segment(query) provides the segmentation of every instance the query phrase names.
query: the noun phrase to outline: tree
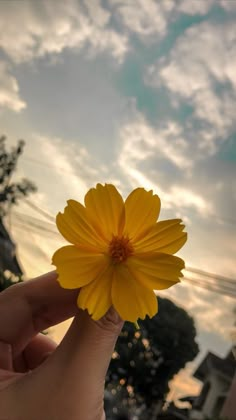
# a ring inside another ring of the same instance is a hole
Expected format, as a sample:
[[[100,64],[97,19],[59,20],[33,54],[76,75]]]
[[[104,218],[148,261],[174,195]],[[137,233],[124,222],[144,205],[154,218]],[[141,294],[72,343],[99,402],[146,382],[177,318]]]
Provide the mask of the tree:
[[[26,179],[23,179],[17,182],[13,182],[12,178],[17,167],[18,160],[23,151],[24,145],[24,141],[20,140],[17,145],[9,153],[6,149],[6,137],[1,135],[0,140],[0,245],[1,249],[0,260],[0,291],[1,291],[13,284],[22,280],[21,276],[22,272],[15,255],[15,246],[3,222],[4,218],[8,213],[12,205],[16,205],[20,199],[37,190],[34,184]],[[7,269],[9,273],[5,273]]]
[[[0,139],[0,218],[4,217],[8,212],[10,207],[18,203],[19,199],[23,198],[31,193],[36,191],[36,187],[30,180],[24,179],[18,182],[12,182],[12,175],[16,169],[19,157],[22,153],[24,148],[25,141],[19,140],[17,146],[13,148],[11,152],[7,152],[5,143],[6,139],[6,136],[1,136]]]
[[[1,269],[0,271],[0,292],[2,292],[2,291],[16,283],[22,282],[23,281],[21,276],[16,276],[11,273],[3,272]]]
[[[168,381],[189,361],[193,360],[199,350],[198,346],[195,340],[196,335],[196,331],[193,320],[184,309],[178,307],[168,299],[158,298],[159,306],[159,313],[153,318],[140,321],[140,329],[138,332],[131,323],[126,323],[117,343],[107,375],[107,389],[111,394],[115,395],[115,404],[119,407],[128,407],[132,410],[136,406],[140,411],[144,408],[149,420],[157,410],[158,403],[161,406],[169,390]],[[142,419],[146,418],[142,413]]]

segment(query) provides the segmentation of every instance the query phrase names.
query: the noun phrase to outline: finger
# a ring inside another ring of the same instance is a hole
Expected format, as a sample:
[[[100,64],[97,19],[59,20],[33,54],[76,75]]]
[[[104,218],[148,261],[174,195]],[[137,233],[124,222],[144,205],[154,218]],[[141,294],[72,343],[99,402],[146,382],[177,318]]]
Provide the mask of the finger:
[[[103,397],[105,376],[116,341],[122,327],[123,322],[113,308],[108,311],[107,315],[97,322],[93,321],[86,312],[80,310],[74,319],[66,335],[51,357],[36,370],[32,372],[31,378],[29,378],[29,383],[34,382],[34,392],[47,398],[49,392],[51,396],[51,406],[60,407],[68,413],[68,418],[76,418],[76,415],[84,419],[95,419],[102,415],[103,405]],[[27,393],[31,394],[31,387],[29,386]],[[78,405],[78,395],[79,397],[79,408]]]
[[[79,311],[77,316],[74,319],[69,330],[55,353],[52,361],[57,369],[66,369],[68,376],[73,375],[74,379],[79,372],[79,376],[83,376],[83,387],[88,379],[89,387],[94,386],[89,382],[100,383],[104,381],[108,365],[118,336],[123,325],[123,322],[115,310],[111,308],[106,315],[100,321],[94,322],[86,311]],[[70,367],[70,374],[68,374],[68,363]]]
[[[68,290],[62,289],[57,281],[57,275],[54,271],[32,280],[24,282],[13,286],[9,288],[0,294],[0,319],[4,319],[4,323],[0,324],[0,339],[5,342],[11,344],[14,357],[21,353],[31,339],[39,332],[47,328],[73,316],[77,310],[76,299],[78,294],[78,290]]]
[[[38,366],[56,349],[57,345],[54,341],[47,336],[46,336],[42,334],[39,334],[35,337],[34,337],[24,350],[24,359],[28,370],[34,369]]]
[[[0,341],[0,369],[4,369],[7,370],[12,371],[13,368],[12,363],[12,351],[11,346],[7,343]]]
[[[48,337],[42,334],[38,334],[37,336],[33,338],[27,346],[22,353],[15,357],[13,361],[14,371],[23,373],[36,368],[38,366],[56,349],[57,345],[55,342]]]
[[[24,354],[25,353],[22,353],[18,355],[13,359],[13,366],[14,372],[20,373],[24,373],[28,371],[28,369],[25,361]]]

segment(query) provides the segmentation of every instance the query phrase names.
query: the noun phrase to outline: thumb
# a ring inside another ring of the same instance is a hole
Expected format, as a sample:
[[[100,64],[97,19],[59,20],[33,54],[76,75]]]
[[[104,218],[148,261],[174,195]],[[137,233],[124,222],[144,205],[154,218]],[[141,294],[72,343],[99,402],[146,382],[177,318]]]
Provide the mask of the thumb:
[[[80,418],[86,420],[93,420],[97,418],[101,415],[103,408],[104,385],[105,377],[116,341],[124,322],[119,317],[114,308],[110,308],[106,315],[98,321],[93,321],[86,311],[79,310],[62,342],[44,364],[31,374],[36,375],[35,380],[34,391],[38,393],[42,396],[46,391],[46,396],[50,395],[51,401],[56,410],[60,409],[67,412],[67,419]],[[37,392],[35,384],[38,388]]]
[[[81,382],[83,383],[83,389],[89,387],[91,395],[92,389],[103,384],[107,370],[116,341],[123,325],[123,322],[115,310],[112,307],[103,318],[96,322],[91,319],[87,312],[79,310],[78,314],[74,319],[67,333],[54,354],[50,363],[58,371],[69,377],[70,383],[74,383],[74,387]]]

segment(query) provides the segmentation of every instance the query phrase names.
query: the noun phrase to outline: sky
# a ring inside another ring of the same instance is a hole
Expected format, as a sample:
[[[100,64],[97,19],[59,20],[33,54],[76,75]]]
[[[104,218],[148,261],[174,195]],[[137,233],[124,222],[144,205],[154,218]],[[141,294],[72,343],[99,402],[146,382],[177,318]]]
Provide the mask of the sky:
[[[112,182],[125,198],[132,189],[141,186],[160,195],[162,203],[161,219],[180,217],[185,221],[189,239],[183,250],[178,254],[185,259],[187,267],[192,267],[236,280],[235,254],[236,250],[236,125],[235,112],[236,90],[236,0],[88,0],[48,1],[0,0],[0,132],[8,137],[7,143],[10,148],[21,137],[26,143],[24,153],[20,160],[16,176],[28,178],[37,185],[39,191],[12,211],[6,222],[18,247],[18,254],[28,278],[52,269],[50,256],[64,241],[57,232],[54,220],[56,213],[63,210],[69,197],[82,202],[85,192],[99,182]],[[161,293],[187,310],[195,319],[201,352],[195,364],[189,364],[173,386],[175,395],[198,391],[199,387],[189,376],[197,362],[210,350],[221,356],[225,355],[231,344],[230,333],[233,326],[235,301],[231,297],[195,286],[200,274],[187,272],[185,276],[195,281],[183,280],[181,284]],[[52,334],[58,340],[63,336],[66,326],[53,329]],[[45,211],[47,215],[40,214],[33,206]]]

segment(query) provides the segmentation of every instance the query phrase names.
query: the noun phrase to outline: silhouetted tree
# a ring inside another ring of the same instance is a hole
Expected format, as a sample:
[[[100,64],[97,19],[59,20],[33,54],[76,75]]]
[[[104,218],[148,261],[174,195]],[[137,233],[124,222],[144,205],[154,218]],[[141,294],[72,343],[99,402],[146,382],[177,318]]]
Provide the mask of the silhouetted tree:
[[[145,412],[150,420],[158,404],[162,404],[169,390],[168,381],[189,361],[193,360],[197,354],[199,350],[198,346],[195,340],[196,332],[193,319],[189,316],[185,310],[177,306],[168,299],[158,298],[159,306],[159,313],[152,319],[147,318],[139,323],[141,329],[137,331],[132,324],[126,323],[119,337],[110,365],[107,376],[107,389],[115,398],[117,406],[132,407],[132,406],[145,408]],[[145,418],[143,413],[141,419]]]
[[[17,204],[19,199],[23,198],[31,193],[36,191],[35,185],[30,181],[26,179],[22,179],[21,181],[17,182],[12,182],[12,175],[16,169],[19,157],[22,154],[25,142],[19,139],[17,146],[15,147],[9,152],[6,151],[6,137],[1,135],[0,140],[0,216],[1,218],[6,215],[12,205]]]
[[[0,270],[0,292],[4,290],[12,285],[16,283],[22,282],[23,281],[21,276],[19,275],[16,276],[11,273],[7,273]]]
[[[17,167],[18,160],[24,149],[24,141],[19,140],[17,146],[13,147],[11,151],[6,151],[6,137],[1,135],[0,140],[0,292],[16,282],[21,281],[22,272],[15,255],[15,246],[4,224],[4,218],[8,213],[12,205],[16,205],[20,199],[37,190],[35,186],[30,180],[25,179],[15,182],[12,179]],[[9,273],[5,273],[7,269]]]

